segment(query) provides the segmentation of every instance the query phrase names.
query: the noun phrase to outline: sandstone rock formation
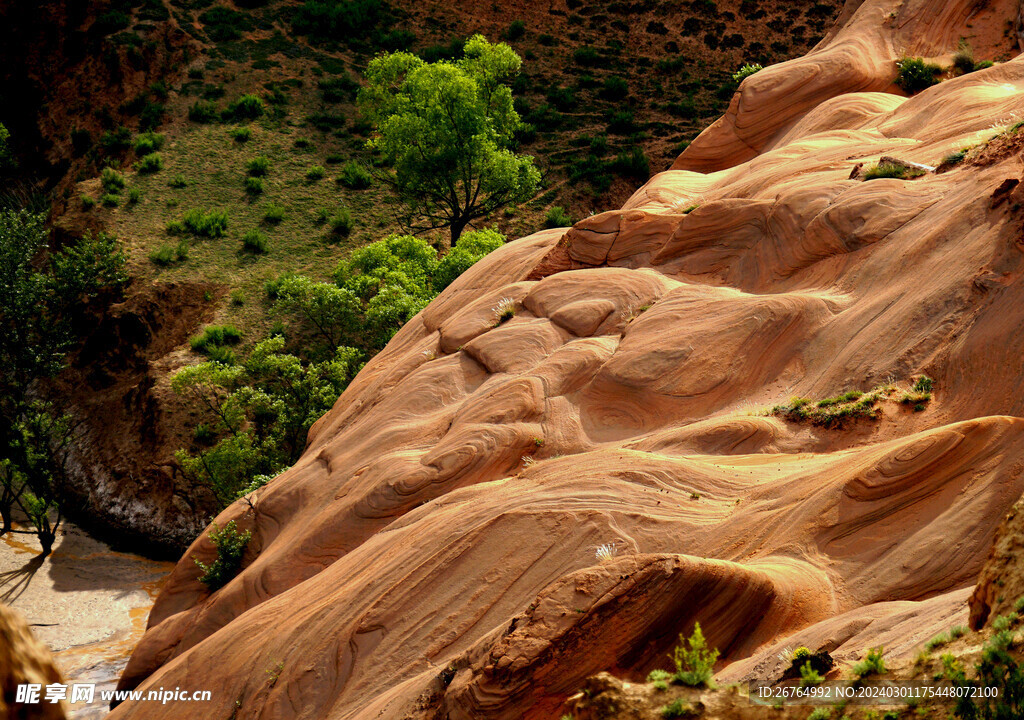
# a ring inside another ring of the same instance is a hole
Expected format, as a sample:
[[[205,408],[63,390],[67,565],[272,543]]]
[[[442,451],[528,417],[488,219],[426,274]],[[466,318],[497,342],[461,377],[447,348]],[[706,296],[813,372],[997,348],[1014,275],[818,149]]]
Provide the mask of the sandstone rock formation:
[[[61,676],[55,665],[50,651],[33,636],[22,615],[0,603],[0,717],[10,720],[64,720],[64,703],[24,703],[17,698],[17,687],[21,684],[45,685],[62,682]]]
[[[1016,54],[1015,38],[1002,32],[1018,12],[1016,1],[868,0],[848,6],[846,25],[808,56],[764,70],[745,80],[728,113],[683,153],[672,169],[651,179],[623,208],[512,242],[472,268],[401,331],[312,430],[308,450],[296,466],[217,518],[254,531],[241,574],[212,596],[198,581],[193,556],[209,562],[215,550],[203,536],[181,560],[152,611],[149,630],[129,662],[121,687],[210,688],[209,718],[551,718],[585,678],[604,669],[632,679],[666,663],[665,654],[697,620],[723,655],[722,677],[759,679],[772,675],[771,657],[793,639],[851,658],[880,639],[906,653],[922,638],[967,616],[966,602],[1001,520],[1024,490],[1024,308],[1022,212],[1016,202],[991,202],[992,192],[1022,172],[1019,150],[1006,150],[1024,90],[1024,58],[952,79],[907,99],[891,84],[900,52],[948,57],[969,30],[980,58]],[[820,399],[889,382],[903,388],[920,373],[936,379],[928,404],[880,402],[881,415],[824,428],[764,413],[793,396]],[[913,179],[850,180],[851,169],[886,155],[933,166],[954,150],[987,143],[949,171]],[[117,707],[115,720],[192,717],[187,706],[138,703]],[[516,317],[501,323],[494,308],[504,297],[516,302]]]

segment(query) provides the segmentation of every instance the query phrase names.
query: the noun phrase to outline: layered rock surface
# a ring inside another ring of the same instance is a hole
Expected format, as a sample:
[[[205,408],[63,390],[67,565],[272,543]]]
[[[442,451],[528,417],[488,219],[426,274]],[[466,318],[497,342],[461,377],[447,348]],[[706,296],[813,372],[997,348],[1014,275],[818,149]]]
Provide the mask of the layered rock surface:
[[[1002,34],[1018,3],[870,0],[847,7],[845,25],[809,56],[764,70],[745,80],[728,113],[620,209],[512,242],[472,268],[402,330],[311,431],[308,450],[296,466],[217,518],[254,531],[241,574],[212,596],[198,581],[193,556],[209,562],[215,550],[204,536],[183,557],[152,611],[149,630],[132,657],[121,686],[210,688],[209,718],[551,718],[587,676],[605,669],[634,679],[665,663],[665,654],[697,620],[723,656],[723,678],[764,679],[779,648],[794,639],[850,657],[883,640],[900,652],[967,613],[966,603],[1000,521],[1024,490],[1024,299],[1021,210],[991,194],[1023,169],[1008,134],[948,172],[912,179],[851,180],[852,168],[887,155],[934,166],[949,152],[991,140],[1024,106],[1024,59],[948,80],[908,100],[891,85],[899,52],[947,57],[969,30],[980,58],[1016,52],[1016,38]],[[795,395],[818,399],[923,373],[937,380],[933,398],[922,412],[888,401],[880,416],[829,429],[762,413]],[[112,718],[191,718],[186,705],[121,705]],[[496,307],[506,297],[517,303],[516,317],[500,323]]]

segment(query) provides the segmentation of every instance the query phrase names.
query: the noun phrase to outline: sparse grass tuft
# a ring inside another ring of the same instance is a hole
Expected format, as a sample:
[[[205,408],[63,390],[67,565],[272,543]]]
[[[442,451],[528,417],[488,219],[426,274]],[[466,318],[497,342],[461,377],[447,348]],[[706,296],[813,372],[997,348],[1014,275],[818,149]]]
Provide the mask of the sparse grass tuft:
[[[924,175],[924,171],[908,168],[901,165],[886,162],[877,164],[864,171],[863,178],[865,181],[883,178],[910,179]]]
[[[307,181],[314,182],[318,181],[324,178],[326,174],[326,171],[324,167],[320,165],[312,165],[307,171],[305,176],[306,176]]]
[[[252,136],[252,132],[250,128],[246,127],[239,127],[233,129],[230,134],[235,141],[241,143],[245,143],[251,140]]]
[[[244,181],[244,188],[246,193],[250,195],[255,196],[263,193],[264,189],[263,180],[258,177],[246,177]]]

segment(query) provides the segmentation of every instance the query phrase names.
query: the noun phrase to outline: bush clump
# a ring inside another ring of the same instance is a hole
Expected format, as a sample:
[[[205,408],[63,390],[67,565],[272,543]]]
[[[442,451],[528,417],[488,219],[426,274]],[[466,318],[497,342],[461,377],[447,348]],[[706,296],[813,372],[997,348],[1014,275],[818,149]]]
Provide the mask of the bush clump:
[[[254,119],[262,116],[265,111],[265,103],[260,97],[254,94],[244,94],[230,104],[225,112],[226,116],[237,120],[244,119]]]
[[[251,129],[247,127],[237,127],[230,132],[231,136],[236,142],[245,143],[251,139],[252,135]]]
[[[137,171],[141,174],[150,174],[158,172],[163,169],[163,160],[160,152],[153,152],[143,156],[135,165]]]
[[[188,117],[190,121],[201,123],[210,123],[219,120],[219,112],[215,103],[208,100],[198,100],[189,107]]]
[[[247,173],[251,176],[256,177],[266,176],[269,172],[270,162],[268,158],[264,156],[260,156],[250,160],[246,166]]]
[[[225,236],[228,223],[228,212],[223,210],[214,210],[204,211],[197,208],[187,211],[181,222],[184,229],[198,237],[219,238]]]
[[[247,177],[244,181],[244,188],[246,193],[253,196],[261,194],[264,190],[263,181],[260,177]]]
[[[159,133],[148,131],[141,134],[135,139],[133,147],[135,154],[140,157],[148,155],[161,149],[165,141],[165,136]]]
[[[739,84],[746,78],[758,72],[764,68],[760,63],[746,63],[736,72],[732,74],[732,79],[734,83]]]
[[[254,229],[247,232],[243,237],[243,251],[252,254],[264,254],[269,251],[268,238],[258,230]]]
[[[310,182],[315,182],[323,179],[326,175],[326,169],[320,165],[313,165],[306,171],[306,179]]]
[[[903,58],[897,62],[897,76],[895,81],[898,86],[910,95],[932,86],[939,82],[938,76],[943,72],[943,68],[938,65],[926,62],[921,58]]]
[[[234,345],[240,342],[242,338],[242,332],[232,325],[210,325],[205,328],[202,334],[190,338],[190,345],[193,351],[208,354],[212,348],[228,345]]]
[[[545,219],[545,227],[549,228],[564,227],[572,226],[573,222],[571,216],[560,206],[554,206],[548,210]]]
[[[224,586],[234,577],[238,574],[245,550],[252,536],[251,530],[239,534],[234,520],[227,523],[222,530],[214,523],[208,536],[216,548],[217,556],[213,563],[206,565],[197,558],[193,560],[202,572],[199,580],[213,592]]]
[[[336,182],[349,189],[358,190],[366,189],[370,187],[372,183],[372,178],[370,172],[362,165],[354,161],[348,161],[342,168]]]
[[[347,237],[351,232],[354,226],[354,222],[350,211],[346,208],[341,208],[338,212],[330,221],[331,232],[335,235],[342,237]]]
[[[126,185],[126,181],[122,173],[110,167],[106,167],[101,172],[101,184],[104,190],[109,194],[118,194]]]
[[[265,209],[263,218],[264,222],[273,225],[281,224],[285,216],[285,209],[281,206],[274,204],[270,204]]]

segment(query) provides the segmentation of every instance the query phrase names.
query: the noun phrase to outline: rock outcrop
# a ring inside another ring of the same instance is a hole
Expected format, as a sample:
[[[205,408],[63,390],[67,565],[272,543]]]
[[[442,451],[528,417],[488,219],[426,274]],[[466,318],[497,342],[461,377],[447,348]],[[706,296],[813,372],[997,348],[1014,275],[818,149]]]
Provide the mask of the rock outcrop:
[[[393,718],[551,718],[586,678],[604,669],[634,680],[658,665],[695,620],[722,653],[724,678],[769,677],[773,652],[794,638],[850,658],[883,637],[907,651],[934,626],[960,619],[1001,520],[1024,491],[1024,282],[1024,216],[1016,202],[991,202],[992,192],[1021,173],[1020,152],[973,152],[947,172],[904,179],[851,180],[852,168],[890,155],[931,167],[962,147],[1005,142],[1024,94],[1024,59],[1009,60],[905,98],[892,85],[898,51],[947,58],[970,26],[979,58],[1015,55],[1016,39],[1002,34],[1018,3],[868,0],[848,6],[846,25],[806,57],[763,70],[745,80],[728,113],[619,209],[512,242],[473,267],[403,329],[365,369],[310,434],[309,447],[296,466],[216,519],[254,532],[240,574],[212,596],[198,580],[194,557],[208,562],[216,551],[203,536],[180,561],[151,613],[150,628],[129,662],[121,687],[210,688],[209,717],[334,719]],[[826,427],[773,415],[765,410],[796,396],[820,399],[889,383],[908,392],[910,378],[924,374],[936,381],[929,401],[880,401],[877,414]],[[187,706],[126,703],[115,710],[115,720],[190,717]],[[517,303],[516,317],[502,323],[493,308],[505,297]]]
[[[57,669],[50,651],[33,636],[23,617],[18,613],[4,604],[0,604],[0,716],[8,720],[62,720],[66,717],[64,703],[42,702],[44,694],[40,689],[37,702],[26,702],[18,696],[18,685],[29,684],[44,686],[62,682],[61,674]]]

